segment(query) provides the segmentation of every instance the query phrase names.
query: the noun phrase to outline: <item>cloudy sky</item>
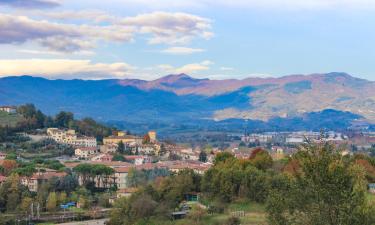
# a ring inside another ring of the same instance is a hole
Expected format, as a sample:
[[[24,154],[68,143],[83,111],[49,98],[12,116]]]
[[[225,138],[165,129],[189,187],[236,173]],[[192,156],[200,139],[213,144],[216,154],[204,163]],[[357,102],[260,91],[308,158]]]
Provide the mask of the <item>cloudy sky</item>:
[[[334,71],[347,72],[355,76],[375,81],[375,67],[373,62],[375,58],[375,1],[371,0],[219,0],[30,0],[0,0],[0,76],[27,74],[52,78],[75,78],[90,79],[127,78],[154,79],[167,74],[186,73],[195,77],[208,77],[214,79],[275,76],[329,72]]]

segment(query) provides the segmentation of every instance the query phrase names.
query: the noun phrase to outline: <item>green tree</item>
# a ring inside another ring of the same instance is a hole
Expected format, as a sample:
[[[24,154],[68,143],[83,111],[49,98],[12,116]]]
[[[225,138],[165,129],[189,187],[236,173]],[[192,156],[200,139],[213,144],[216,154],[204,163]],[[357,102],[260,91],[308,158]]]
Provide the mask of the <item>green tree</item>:
[[[120,154],[117,154],[113,156],[112,161],[120,161],[125,162],[126,160],[124,156]]]
[[[30,211],[30,207],[33,202],[33,199],[29,197],[24,197],[22,200],[21,204],[20,205],[20,209],[21,211],[26,213]]]
[[[46,205],[47,211],[53,212],[54,211],[57,209],[57,196],[55,192],[51,192],[48,197]]]
[[[74,122],[74,117],[72,113],[70,112],[66,112],[62,111],[56,115],[54,121],[55,119],[55,125],[59,127],[65,128],[69,128],[69,125],[72,125],[73,120]]]
[[[253,150],[250,156],[250,160],[253,165],[257,168],[263,170],[265,170],[271,168],[273,164],[273,160],[269,153],[267,151],[260,148],[256,148],[258,149]]]
[[[214,163],[215,164],[217,164],[221,162],[225,162],[227,160],[231,160],[235,158],[234,155],[229,152],[220,152],[222,153],[218,153],[215,158]]]
[[[124,154],[125,150],[125,146],[123,142],[121,140],[118,144],[118,146],[117,150],[120,154]]]
[[[299,224],[321,225],[325,224],[330,225],[366,225],[375,224],[374,208],[368,204],[365,196],[366,192],[366,184],[363,170],[359,166],[354,164],[341,155],[339,150],[332,145],[328,144],[305,145],[295,157],[299,160],[300,170],[297,171],[294,176],[288,178],[279,184],[277,188],[273,188],[267,206],[270,224],[280,225]]]
[[[208,161],[207,160],[207,153],[205,151],[201,151],[199,155],[199,161],[204,162]]]

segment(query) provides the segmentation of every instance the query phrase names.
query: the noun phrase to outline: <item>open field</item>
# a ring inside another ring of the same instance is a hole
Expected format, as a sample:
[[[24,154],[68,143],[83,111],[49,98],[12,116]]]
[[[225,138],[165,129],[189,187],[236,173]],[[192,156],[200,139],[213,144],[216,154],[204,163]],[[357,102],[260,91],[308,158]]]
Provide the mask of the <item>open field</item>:
[[[239,217],[241,221],[241,225],[267,225],[267,220],[265,211],[264,206],[257,203],[251,202],[236,202],[238,203],[233,203],[229,205],[227,210],[222,214],[213,214],[204,216],[201,221],[193,221],[192,219],[188,218],[180,220],[165,222],[167,221],[153,221],[153,225],[181,225],[192,224],[217,225],[224,224],[232,216],[232,212],[240,211],[244,211],[244,217]]]

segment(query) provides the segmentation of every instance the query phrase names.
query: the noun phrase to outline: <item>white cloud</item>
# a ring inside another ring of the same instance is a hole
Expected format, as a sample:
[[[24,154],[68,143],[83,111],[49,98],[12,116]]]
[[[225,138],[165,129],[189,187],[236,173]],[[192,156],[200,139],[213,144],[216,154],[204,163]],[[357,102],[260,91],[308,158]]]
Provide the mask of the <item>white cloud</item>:
[[[122,42],[127,42],[132,40],[132,35],[133,29],[128,27],[108,26],[75,25],[71,24],[64,24],[54,23],[43,20],[42,21],[34,20],[24,16],[15,16],[4,14],[0,14],[0,43],[4,44],[15,43],[17,44],[32,41],[39,43],[43,46],[55,51],[72,52],[95,48],[95,43],[99,40]]]
[[[206,50],[198,48],[180,47],[171,47],[166,49],[165,49],[161,51],[163,53],[177,55],[187,55],[195,53],[203,52]]]
[[[56,18],[65,19],[69,18],[74,19],[84,18],[91,22],[87,24],[74,24],[60,23],[34,19],[24,16],[4,14],[0,14],[0,44],[18,44],[32,41],[38,43],[43,46],[55,51],[70,52],[92,49],[96,47],[98,41],[102,40],[106,41],[123,43],[132,41],[137,34],[144,34],[149,35],[148,40],[149,44],[185,44],[197,37],[205,39],[211,38],[214,34],[210,32],[211,26],[211,20],[194,15],[183,13],[179,13],[157,12],[122,18],[109,15],[101,11],[84,11],[81,18],[79,12],[56,12],[44,14],[50,18],[54,16]],[[102,24],[98,24],[98,22],[106,22]]]
[[[27,54],[38,55],[49,55],[64,56],[71,53],[69,53],[56,51],[50,51],[30,49],[20,49],[16,51],[18,52]],[[96,53],[92,51],[77,51],[72,54],[77,55],[93,55]]]
[[[220,70],[225,71],[232,71],[235,69],[231,67],[220,67]]]
[[[134,7],[136,4],[140,7],[156,10],[175,9],[189,9],[196,8],[200,9],[204,8],[223,7],[248,8],[282,10],[310,10],[331,9],[335,10],[340,9],[346,9],[350,10],[357,9],[375,9],[375,1],[371,0],[265,0],[261,1],[257,0],[230,0],[232,1],[224,0],[191,0],[187,1],[165,0],[139,0],[135,1],[131,0],[114,0],[117,2],[124,4],[130,4]]]
[[[200,71],[206,71],[210,69],[210,65],[211,65],[214,63],[208,60],[206,60],[199,63],[197,63],[187,64],[180,67],[175,67],[171,65],[167,64],[162,64],[157,66],[157,68],[161,70],[161,73],[166,74],[179,74],[183,73],[188,74],[193,74]]]
[[[211,20],[201,17],[185,13],[181,13],[179,12],[175,13],[163,12],[152,12],[154,13],[142,14],[138,15],[134,17],[127,17],[122,19],[119,24],[126,26],[130,26],[138,28],[138,32],[146,34],[151,34],[151,38],[149,40],[149,44],[158,44],[162,43],[167,44],[183,44],[187,43],[195,37],[200,37],[208,40],[213,37],[213,33],[210,31],[211,27]]]
[[[31,75],[42,76],[52,78],[74,78],[95,79],[114,78],[112,77],[123,78],[132,73],[137,68],[126,63],[112,63],[108,64],[104,63],[94,63],[89,60],[54,59],[18,59],[14,60],[0,60],[0,76],[10,76]]]

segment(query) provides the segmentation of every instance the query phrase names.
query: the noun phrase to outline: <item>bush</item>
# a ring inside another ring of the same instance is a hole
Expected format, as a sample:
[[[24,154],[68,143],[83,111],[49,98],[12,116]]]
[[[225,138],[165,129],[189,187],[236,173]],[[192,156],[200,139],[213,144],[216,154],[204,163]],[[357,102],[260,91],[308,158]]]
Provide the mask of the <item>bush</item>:
[[[225,225],[240,225],[241,223],[240,219],[237,217],[235,217],[231,216],[233,217],[228,218],[224,224]]]

